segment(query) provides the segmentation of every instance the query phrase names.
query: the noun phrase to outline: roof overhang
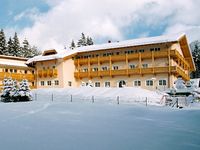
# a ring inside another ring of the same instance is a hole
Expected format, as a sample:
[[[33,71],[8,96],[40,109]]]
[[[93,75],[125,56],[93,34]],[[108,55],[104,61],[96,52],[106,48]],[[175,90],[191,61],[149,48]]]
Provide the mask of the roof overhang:
[[[189,63],[190,67],[190,71],[195,71],[196,69],[193,58],[190,48],[188,44],[188,42],[186,36],[187,35],[183,35],[183,36],[179,38],[178,42],[180,43],[180,46],[182,50],[184,56],[187,62]]]

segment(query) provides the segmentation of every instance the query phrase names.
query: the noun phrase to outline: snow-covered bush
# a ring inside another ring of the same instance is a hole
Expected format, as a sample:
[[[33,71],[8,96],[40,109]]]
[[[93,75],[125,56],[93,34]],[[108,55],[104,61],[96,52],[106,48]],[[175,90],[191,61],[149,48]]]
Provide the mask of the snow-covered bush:
[[[6,102],[11,102],[24,101],[28,101],[32,99],[32,97],[28,83],[28,81],[24,79],[22,81],[20,84],[20,85],[19,87],[17,83],[14,79],[14,82],[12,79],[8,78],[9,79],[4,79],[3,83],[4,87],[3,85],[3,91],[1,97],[1,101]]]
[[[13,83],[12,86],[12,87],[9,95],[12,102],[13,101],[15,102],[18,101],[18,94],[19,96],[18,92],[18,88],[17,81],[15,80],[11,82]]]
[[[13,87],[13,80],[9,78],[6,79],[4,79],[3,83],[4,87],[3,85],[3,91],[1,95],[1,101],[6,102],[10,102],[14,100],[12,100],[10,95]]]
[[[29,86],[28,81],[25,79],[23,79],[20,84],[18,92],[18,97],[19,101],[28,101],[32,100],[32,96]]]

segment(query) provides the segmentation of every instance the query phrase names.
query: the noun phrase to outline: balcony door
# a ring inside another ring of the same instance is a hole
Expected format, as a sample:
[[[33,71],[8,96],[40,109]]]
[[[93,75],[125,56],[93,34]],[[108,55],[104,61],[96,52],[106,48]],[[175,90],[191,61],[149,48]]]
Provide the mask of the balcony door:
[[[126,86],[126,82],[124,80],[120,80],[122,81],[119,81],[119,88],[122,88]]]

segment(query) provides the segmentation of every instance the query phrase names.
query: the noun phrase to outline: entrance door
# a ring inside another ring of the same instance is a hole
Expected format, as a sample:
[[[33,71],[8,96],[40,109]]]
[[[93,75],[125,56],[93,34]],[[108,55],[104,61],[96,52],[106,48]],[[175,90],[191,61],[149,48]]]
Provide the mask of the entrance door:
[[[121,88],[125,86],[126,86],[126,82],[123,80],[122,79],[119,83],[119,88]]]

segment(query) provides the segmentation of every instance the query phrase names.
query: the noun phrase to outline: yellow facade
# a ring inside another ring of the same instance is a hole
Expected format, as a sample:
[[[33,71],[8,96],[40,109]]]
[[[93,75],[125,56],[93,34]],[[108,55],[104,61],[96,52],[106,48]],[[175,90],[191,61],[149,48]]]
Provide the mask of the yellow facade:
[[[26,63],[27,59],[23,58],[16,57],[10,56],[8,56],[0,55],[0,85],[2,88],[3,82],[3,80],[6,78],[11,78],[20,82],[23,79],[27,79],[31,88],[35,88],[36,80],[35,73],[35,69],[27,66],[25,63]]]
[[[87,85],[89,83],[96,87],[121,87],[125,86],[130,87],[139,87],[151,90],[171,88],[179,75],[185,80],[191,80],[189,75],[191,71],[195,70],[195,68],[190,50],[188,46],[187,40],[185,35],[182,35],[174,40],[170,40],[160,41],[158,36],[156,39],[157,41],[139,44],[132,44],[123,45],[119,43],[104,44],[103,46],[88,46],[66,52],[58,54],[55,50],[48,50],[44,51],[42,56],[35,57],[27,61],[31,69],[34,68],[34,77],[37,88],[55,88],[76,87],[80,87],[83,83]]]

